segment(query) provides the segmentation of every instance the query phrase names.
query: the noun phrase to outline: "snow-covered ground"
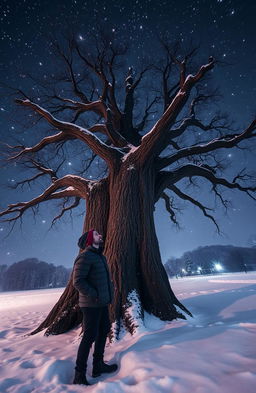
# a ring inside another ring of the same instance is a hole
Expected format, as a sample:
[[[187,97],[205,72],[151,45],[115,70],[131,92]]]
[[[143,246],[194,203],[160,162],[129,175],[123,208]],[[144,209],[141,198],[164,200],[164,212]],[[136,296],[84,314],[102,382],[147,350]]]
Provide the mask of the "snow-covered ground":
[[[199,277],[194,277],[170,280],[173,289],[178,298],[194,314],[194,318],[188,317],[187,321],[179,320],[166,323],[146,314],[146,329],[140,328],[133,338],[127,333],[122,340],[106,346],[105,361],[119,363],[119,369],[113,374],[105,374],[95,379],[91,377],[92,351],[89,356],[87,377],[93,386],[72,385],[74,366],[79,340],[80,327],[64,335],[44,337],[42,332],[34,336],[24,336],[42,321],[61,294],[63,289],[38,290],[0,293],[1,322],[0,337],[1,344],[0,393],[47,393],[73,393],[86,391],[96,393],[226,393],[254,393],[256,384],[256,348],[255,344],[256,322],[256,272]]]

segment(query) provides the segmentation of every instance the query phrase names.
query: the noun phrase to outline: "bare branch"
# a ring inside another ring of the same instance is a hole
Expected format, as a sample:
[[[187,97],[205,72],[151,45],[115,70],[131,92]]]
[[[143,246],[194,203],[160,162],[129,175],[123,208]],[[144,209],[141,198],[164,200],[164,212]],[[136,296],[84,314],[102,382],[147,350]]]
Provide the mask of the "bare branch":
[[[53,183],[54,182],[58,179],[57,173],[60,168],[63,164],[65,160],[62,161],[58,166],[56,170],[47,167],[46,165],[39,162],[32,158],[30,158],[22,164],[29,168],[34,168],[38,170],[40,172],[28,179],[26,179],[22,181],[16,182],[17,183],[8,187],[16,190],[20,185],[22,189],[25,184],[31,185],[29,184],[40,177],[41,177],[45,175],[49,175]]]
[[[169,188],[182,179],[194,176],[198,176],[203,177],[210,181],[214,185],[221,185],[228,188],[233,189],[237,189],[241,191],[246,192],[252,199],[256,200],[254,196],[249,193],[256,191],[256,186],[254,187],[249,186],[247,187],[242,186],[234,181],[236,178],[231,182],[223,178],[216,177],[213,169],[210,169],[191,164],[187,164],[171,172],[165,171],[161,171],[157,177],[156,188],[156,201],[158,200],[162,193],[165,188]]]
[[[26,179],[22,181],[17,182],[13,185],[8,185],[8,188],[13,189],[17,189],[20,185],[22,189],[25,184],[31,185],[29,184],[34,181],[40,177],[44,176],[44,173],[37,173],[37,174],[28,179]]]
[[[162,192],[161,197],[165,202],[165,206],[167,211],[170,213],[170,217],[171,219],[177,227],[179,230],[180,228],[180,226],[176,218],[175,211],[174,213],[173,206],[173,201],[174,200],[170,201],[170,197],[164,192]]]
[[[231,148],[235,146],[243,140],[251,138],[256,136],[256,134],[252,134],[256,127],[256,120],[253,120],[249,126],[247,127],[245,131],[240,134],[225,136],[221,136],[220,138],[216,138],[209,142],[203,145],[195,145],[191,147],[188,147],[181,149],[170,156],[165,157],[157,159],[157,169],[161,169],[172,164],[173,163],[182,158],[185,158],[192,155],[206,153],[217,149],[224,148]],[[229,140],[224,140],[229,137]]]
[[[70,46],[70,57],[67,56],[61,48],[58,42],[54,41],[54,43],[53,44],[57,52],[67,65],[74,92],[84,103],[88,103],[88,100],[86,96],[80,89],[78,85],[78,83],[75,77],[75,75],[72,64],[73,62],[72,56],[72,52],[73,42],[71,43],[69,40]]]
[[[202,129],[203,131],[218,130],[230,130],[231,124],[232,123],[224,122],[220,123],[220,121],[224,118],[219,115],[216,115],[211,119],[210,123],[206,124],[207,125],[204,124],[199,120],[193,117],[195,116],[184,118],[183,120],[179,127],[172,129],[168,131],[170,138],[170,143],[172,143],[174,138],[176,138],[181,135],[182,135],[185,130],[189,127],[193,126]],[[230,137],[230,135],[226,134],[225,136],[226,138]]]
[[[13,146],[7,145],[6,146],[11,149],[20,149],[19,153],[9,157],[8,160],[15,160],[24,154],[33,153],[37,152],[41,150],[46,146],[54,143],[58,143],[62,141],[65,142],[69,140],[76,139],[76,137],[71,135],[66,134],[63,132],[59,132],[59,133],[43,138],[40,142],[35,145],[31,147],[25,147],[22,145]]]
[[[169,134],[166,132],[171,125],[172,125],[188,99],[190,92],[192,88],[207,72],[213,68],[214,64],[214,59],[210,57],[208,64],[202,65],[200,69],[196,75],[188,75],[182,87],[178,92],[173,100],[160,119],[156,123],[150,131],[144,136],[142,138],[141,146],[137,149],[136,154],[140,156],[140,160],[145,163],[148,159],[153,158],[157,155],[168,145],[169,139]]]
[[[72,211],[75,207],[79,206],[79,205],[81,198],[77,197],[76,196],[74,202],[70,205],[69,206],[65,206],[65,201],[63,204],[61,212],[56,216],[54,217],[51,224],[50,228],[51,230],[56,221],[60,219],[67,211]]]
[[[141,71],[139,76],[137,80],[135,81],[134,82],[133,73],[133,68],[129,66],[128,73],[128,74],[125,80],[126,92],[125,102],[124,107],[124,113],[122,117],[123,119],[123,123],[126,130],[130,129],[134,129],[133,126],[133,120],[134,98],[134,91],[141,81],[143,76],[143,75],[152,67],[148,66]]]
[[[21,100],[17,99],[16,102],[20,104],[31,108],[41,115],[52,125],[56,128],[64,132],[69,136],[77,138],[85,143],[96,153],[107,162],[110,167],[114,165],[116,161],[120,159],[123,154],[116,148],[108,146],[97,137],[88,130],[84,128],[80,127],[75,124],[62,121],[58,120],[49,112],[38,105],[28,100]]]
[[[109,82],[107,79],[103,69],[103,62],[105,58],[106,54],[104,48],[100,54],[98,49],[98,56],[97,61],[98,59],[98,64],[94,64],[90,61],[88,59],[81,51],[78,45],[76,47],[77,52],[79,56],[85,63],[100,79],[103,83],[103,90],[100,98],[101,98],[102,101],[106,101],[108,88],[109,86]]]
[[[89,185],[92,181],[73,175],[67,175],[59,179],[58,179],[46,189],[43,193],[27,202],[20,202],[8,205],[8,208],[0,213],[0,217],[11,214],[18,213],[13,217],[1,221],[6,222],[10,222],[16,220],[22,216],[25,211],[38,205],[43,202],[54,199],[57,199],[65,197],[79,197],[85,199],[90,190],[89,189]],[[64,191],[59,189],[64,188]]]
[[[214,217],[209,214],[208,214],[206,210],[215,210],[207,207],[202,204],[190,196],[184,193],[174,185],[170,185],[172,186],[168,186],[168,190],[169,189],[175,193],[180,198],[184,200],[186,200],[190,202],[196,206],[200,208],[200,209],[206,217],[210,218],[214,223],[217,229],[218,234],[222,233],[221,232],[219,227]]]
[[[150,104],[147,104],[143,118],[141,122],[136,126],[133,128],[138,132],[143,131],[144,128],[147,120],[150,114],[155,113],[155,112],[150,111],[151,108],[154,104],[159,102],[159,97],[155,97],[151,102]]]
[[[188,59],[194,55],[198,49],[198,46],[197,48],[193,48],[185,57],[182,61],[178,60],[178,58],[177,58],[171,54],[170,55],[173,61],[179,66],[180,70],[180,80],[179,84],[181,89],[184,84],[186,76],[186,70]]]
[[[64,109],[69,109],[78,111],[82,113],[85,112],[90,111],[94,112],[99,115],[106,119],[107,115],[106,110],[107,110],[106,106],[103,102],[102,100],[90,101],[88,99],[86,103],[85,103],[77,101],[67,98],[63,98],[59,96],[55,95],[53,98],[57,99],[63,102],[67,102],[73,105],[71,106],[66,106],[62,107],[62,111]]]

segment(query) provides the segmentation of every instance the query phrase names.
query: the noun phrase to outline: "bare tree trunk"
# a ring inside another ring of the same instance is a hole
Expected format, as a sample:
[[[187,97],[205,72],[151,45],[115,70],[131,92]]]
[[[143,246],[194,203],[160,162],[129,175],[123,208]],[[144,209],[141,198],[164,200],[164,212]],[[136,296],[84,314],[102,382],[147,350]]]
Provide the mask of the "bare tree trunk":
[[[45,320],[33,331],[29,334],[35,334],[46,328],[45,335],[56,334],[61,334],[71,329],[79,324],[82,320],[82,314],[78,305],[78,291],[73,286],[72,280],[73,270],[72,272],[68,284],[60,298],[50,312]],[[90,195],[85,195],[86,203],[86,216],[83,231],[84,233],[92,227],[96,228],[102,233],[104,237],[106,236],[109,206],[108,180],[105,178],[98,182],[92,182],[92,186],[90,191]]]
[[[141,290],[140,270],[139,266],[140,250],[140,236],[139,232],[140,224],[140,215],[139,211],[140,207],[138,190],[139,188],[139,175],[138,171],[123,165],[118,174],[115,172],[115,177],[111,178],[110,185],[110,207],[109,214],[108,229],[104,253],[106,255],[114,284],[115,294],[113,302],[110,306],[110,317],[112,322],[116,322],[116,332],[111,331],[109,336],[111,341],[114,334],[117,339],[122,324],[124,324],[126,329],[132,334],[137,325],[136,321],[131,314],[127,313],[127,309],[130,304],[128,300],[128,295],[134,290],[139,297]],[[143,318],[143,310],[141,307],[138,317]]]
[[[108,230],[105,249],[105,254],[108,260],[115,288],[115,296],[110,308],[111,321],[115,323],[109,335],[109,339],[118,338],[122,324],[132,335],[138,325],[144,318],[144,310],[155,315],[161,319],[170,321],[176,318],[186,319],[184,315],[177,311],[173,304],[178,305],[191,316],[189,311],[177,300],[170,286],[167,274],[162,264],[155,228],[153,215],[154,207],[154,192],[155,176],[154,169],[147,168],[138,170],[127,162],[116,176],[111,185],[110,202],[110,211],[108,225]]]
[[[140,264],[142,289],[141,298],[143,308],[148,312],[153,314],[161,319],[170,321],[176,318],[181,318],[186,319],[184,315],[178,312],[174,306],[174,304],[178,306],[184,311],[191,316],[192,315],[178,300],[172,291],[166,271],[162,263],[160,253],[158,240],[156,235],[154,219],[154,200],[155,172],[150,166],[146,166],[141,173],[140,180],[140,195],[141,233]]]

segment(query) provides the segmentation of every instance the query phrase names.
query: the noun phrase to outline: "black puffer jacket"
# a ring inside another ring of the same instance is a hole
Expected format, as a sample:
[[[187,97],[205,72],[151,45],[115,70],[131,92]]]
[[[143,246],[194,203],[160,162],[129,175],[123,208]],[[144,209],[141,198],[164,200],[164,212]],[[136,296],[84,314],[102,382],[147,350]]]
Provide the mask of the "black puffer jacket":
[[[106,258],[102,253],[102,247],[96,248],[93,246],[89,246],[80,254],[79,254],[74,263],[73,280],[73,285],[79,292],[79,307],[99,307],[107,305],[112,302],[114,294],[113,282],[111,281]]]

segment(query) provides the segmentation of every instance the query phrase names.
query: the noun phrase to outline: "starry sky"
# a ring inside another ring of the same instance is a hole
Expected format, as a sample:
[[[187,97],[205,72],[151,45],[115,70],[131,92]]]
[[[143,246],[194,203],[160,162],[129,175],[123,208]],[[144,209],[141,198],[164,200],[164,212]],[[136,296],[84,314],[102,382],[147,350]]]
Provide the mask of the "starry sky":
[[[35,75],[47,81],[53,69],[58,67],[51,46],[50,37],[57,36],[61,38],[67,29],[72,29],[78,41],[83,41],[88,31],[92,31],[99,25],[107,28],[114,37],[129,43],[129,54],[126,59],[126,64],[135,66],[147,56],[160,58],[161,54],[157,37],[162,34],[186,44],[192,42],[200,45],[200,60],[206,62],[211,55],[221,60],[220,65],[215,68],[212,76],[214,84],[221,90],[222,95],[219,107],[233,119],[235,127],[242,131],[255,117],[256,70],[255,27],[256,4],[254,0],[216,0],[178,1],[148,0],[116,1],[110,2],[102,0],[93,2],[78,0],[47,1],[10,1],[2,0],[0,7],[1,85],[0,140],[11,144],[16,137],[30,145],[48,131],[41,122],[39,127],[27,127],[25,117],[13,102],[13,90],[6,89],[6,85],[18,88],[31,89],[31,79],[26,78],[28,74]],[[222,232],[221,236],[216,233],[216,227],[199,209],[190,204],[181,202],[180,207],[185,208],[178,217],[182,230],[177,230],[171,221],[162,200],[157,203],[155,213],[155,222],[163,263],[171,256],[179,257],[186,251],[202,246],[216,244],[230,244],[240,246],[251,246],[256,235],[255,221],[256,211],[256,203],[244,193],[237,191],[225,191],[225,197],[232,200],[232,205],[227,214],[220,204],[215,205],[208,187],[200,194],[201,202],[216,208],[214,215]],[[9,264],[30,257],[36,257],[47,262],[70,267],[78,251],[77,240],[81,233],[85,206],[80,206],[73,214],[72,221],[68,215],[58,222],[54,229],[50,230],[51,221],[58,211],[57,204],[47,203],[36,212],[36,217],[30,212],[26,212],[21,223],[17,223],[12,232],[8,235],[10,228],[6,223],[0,223],[0,264]],[[9,165],[1,164],[0,180],[1,188],[1,211],[10,203],[23,200],[27,200],[41,192],[45,182],[37,182],[33,187],[13,190],[9,187],[24,178],[25,173],[13,163]],[[228,167],[227,176],[228,180],[245,166],[251,174],[255,169],[255,141],[250,139],[250,150],[228,149],[222,152]],[[71,173],[77,164],[74,151],[66,159],[62,169],[63,173]],[[93,179],[99,177],[92,171],[88,176]]]

